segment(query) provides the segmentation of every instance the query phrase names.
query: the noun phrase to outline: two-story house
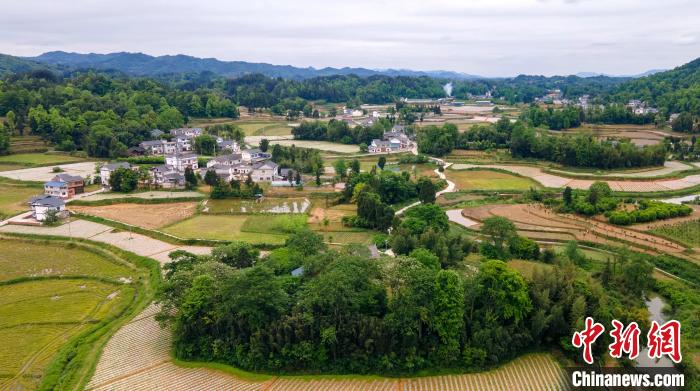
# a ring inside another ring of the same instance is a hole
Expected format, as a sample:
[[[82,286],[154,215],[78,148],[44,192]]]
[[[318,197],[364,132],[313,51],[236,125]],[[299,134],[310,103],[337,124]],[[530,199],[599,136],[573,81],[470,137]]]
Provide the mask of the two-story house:
[[[60,197],[66,199],[71,198],[77,194],[80,194],[84,192],[84,178],[77,176],[63,173],[65,174],[59,174],[55,176],[49,181],[44,184],[44,190],[45,194]]]
[[[193,153],[186,153],[177,153],[165,155],[165,164],[174,167],[175,170],[181,173],[183,173],[188,166],[193,170],[198,170],[198,159],[197,155]]]

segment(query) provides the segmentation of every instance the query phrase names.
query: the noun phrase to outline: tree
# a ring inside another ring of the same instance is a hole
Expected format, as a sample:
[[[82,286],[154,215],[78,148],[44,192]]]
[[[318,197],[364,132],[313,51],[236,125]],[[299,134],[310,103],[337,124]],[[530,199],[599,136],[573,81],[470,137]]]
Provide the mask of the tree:
[[[341,181],[344,180],[347,174],[347,167],[344,159],[338,159],[334,164],[334,169]]]
[[[509,219],[499,216],[493,216],[484,220],[482,225],[481,232],[490,237],[496,250],[501,254],[504,254],[503,243],[507,241],[511,238],[517,235],[515,226]]]
[[[216,154],[217,141],[215,137],[207,134],[204,134],[199,136],[194,139],[194,146],[197,153],[199,154],[212,156]]]
[[[193,169],[189,166],[188,165],[185,169],[184,175],[186,184],[187,189],[194,189],[198,186],[198,181]]]
[[[236,241],[226,245],[217,247],[212,250],[212,257],[218,261],[239,269],[253,266],[257,260],[261,252],[248,243]]]
[[[566,186],[563,193],[563,201],[566,206],[571,206],[571,205],[573,201],[573,192],[571,187],[567,186]]]
[[[110,175],[109,182],[111,190],[115,192],[122,192],[127,193],[133,191],[137,188],[140,175],[139,176],[139,172],[127,168],[121,167],[113,171]]]
[[[383,170],[386,164],[386,157],[384,156],[380,156],[378,160],[377,166],[382,170]]]
[[[309,256],[314,255],[326,249],[326,245],[324,244],[322,235],[317,234],[308,229],[303,229],[289,235],[285,242],[285,246],[300,253],[305,256]]]
[[[595,205],[604,198],[610,197],[612,195],[612,191],[607,182],[599,181],[592,183],[589,189],[588,200],[589,204]]]
[[[262,152],[267,152],[267,151],[269,147],[269,140],[264,138],[260,140],[259,147]]]
[[[205,184],[209,185],[210,186],[214,186],[218,184],[219,182],[219,178],[214,169],[208,169],[205,174],[204,179]]]
[[[361,173],[360,172],[360,163],[358,159],[353,159],[350,163],[350,168],[352,173],[357,174]]]
[[[693,129],[693,116],[688,112],[682,112],[674,119],[671,125],[674,131],[685,132],[691,132]]]
[[[464,286],[459,276],[456,272],[449,270],[440,270],[435,277],[435,284],[433,302],[432,327],[439,337],[438,354],[442,362],[446,363],[453,362],[459,357],[460,349],[460,338],[464,324]]]
[[[167,130],[182,127],[184,124],[184,119],[182,115],[178,109],[174,107],[166,107],[158,113],[157,120],[157,124],[158,128]]]
[[[512,320],[516,322],[522,321],[532,308],[532,303],[530,299],[526,283],[521,274],[507,266],[505,262],[495,260],[491,260],[481,264],[480,270],[477,276],[477,296],[483,306],[495,317],[502,320]]]
[[[416,185],[418,192],[418,196],[419,200],[423,203],[434,203],[436,199],[436,187],[434,183],[429,179],[425,177],[421,177],[418,181]]]
[[[412,251],[409,256],[410,257],[418,261],[423,265],[428,268],[434,270],[439,270],[441,266],[439,257],[435,255],[428,250],[424,248],[419,248]]]

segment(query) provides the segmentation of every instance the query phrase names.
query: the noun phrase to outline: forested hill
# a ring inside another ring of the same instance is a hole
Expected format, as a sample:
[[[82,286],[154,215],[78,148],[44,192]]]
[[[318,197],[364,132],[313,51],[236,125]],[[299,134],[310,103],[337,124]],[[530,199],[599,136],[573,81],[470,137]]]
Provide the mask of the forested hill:
[[[132,53],[124,52],[105,54],[84,54],[53,51],[28,59],[46,64],[64,66],[74,69],[116,70],[132,76],[153,76],[176,73],[190,73],[211,72],[215,74],[230,77],[257,73],[272,77],[281,77],[287,79],[303,79],[322,76],[341,75],[348,75],[352,74],[363,77],[376,75],[397,76],[425,76],[455,79],[472,79],[480,77],[461,73],[446,71],[418,71],[390,69],[386,70],[375,70],[364,68],[332,68],[328,67],[319,69],[310,67],[304,68],[287,65],[276,65],[265,63],[256,63],[241,61],[222,61],[212,58],[200,58],[183,55],[169,55],[156,57],[140,53]]]
[[[53,66],[32,60],[3,54],[0,54],[0,77],[4,77],[10,75],[18,73],[22,73],[45,69],[50,70],[55,70]]]
[[[639,99],[664,110],[668,113],[689,112],[700,116],[700,57],[688,63],[671,70],[654,74],[650,76],[632,80],[622,84],[616,89],[612,99],[625,103],[628,99]]]

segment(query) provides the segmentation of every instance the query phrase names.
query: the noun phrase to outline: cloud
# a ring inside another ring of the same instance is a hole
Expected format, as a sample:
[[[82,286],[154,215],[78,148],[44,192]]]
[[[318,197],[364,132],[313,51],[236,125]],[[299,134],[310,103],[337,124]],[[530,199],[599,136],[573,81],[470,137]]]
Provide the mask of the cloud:
[[[444,69],[495,76],[520,74],[569,74],[583,70],[610,73],[638,73],[651,68],[673,67],[691,59],[700,52],[700,28],[694,19],[700,12],[700,2],[689,0],[667,0],[663,2],[648,0],[442,0],[428,2],[421,0],[361,0],[350,2],[311,0],[300,2],[265,0],[246,2],[215,0],[186,1],[182,0],[73,0],[69,2],[50,0],[25,0],[5,3],[0,14],[0,52],[19,55],[35,55],[51,50],[90,52],[136,51],[156,55],[179,53],[228,60],[256,61],[301,66],[358,66],[376,68]]]

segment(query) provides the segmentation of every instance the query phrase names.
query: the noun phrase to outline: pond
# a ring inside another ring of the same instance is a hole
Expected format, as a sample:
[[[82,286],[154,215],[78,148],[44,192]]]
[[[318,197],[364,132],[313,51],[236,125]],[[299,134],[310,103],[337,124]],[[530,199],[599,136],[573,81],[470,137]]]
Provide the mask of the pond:
[[[258,200],[224,199],[222,200],[208,200],[205,206],[205,211],[213,214],[219,214],[262,213],[277,213],[281,214],[290,213],[306,213],[311,205],[311,203],[308,198],[265,198]]]

